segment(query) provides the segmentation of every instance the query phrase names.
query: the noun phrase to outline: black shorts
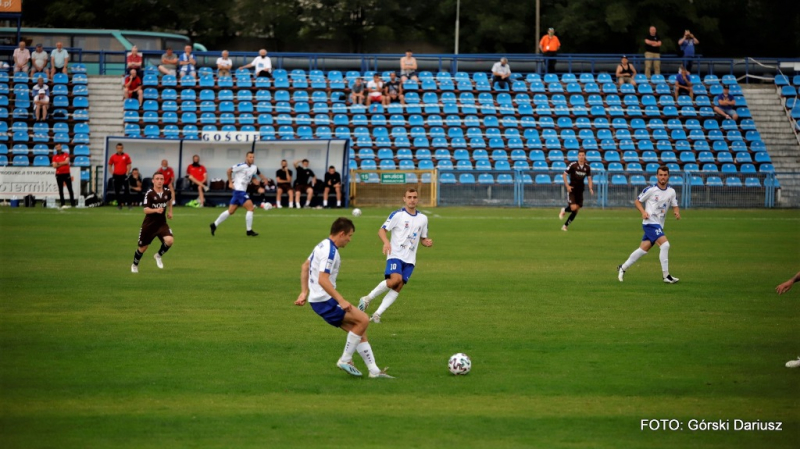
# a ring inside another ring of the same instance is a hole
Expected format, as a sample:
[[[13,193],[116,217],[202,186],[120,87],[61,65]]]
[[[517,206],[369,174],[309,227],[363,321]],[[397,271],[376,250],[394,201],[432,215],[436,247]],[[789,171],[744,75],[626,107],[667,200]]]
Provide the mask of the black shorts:
[[[164,243],[164,237],[173,235],[169,226],[166,222],[162,223],[154,222],[149,223],[145,222],[140,229],[138,244],[140,246],[148,246],[156,237]]]
[[[578,190],[573,188],[572,192],[568,195],[568,204],[574,204],[580,207],[583,207],[583,203],[584,199],[583,194],[583,190]]]
[[[291,183],[278,183],[277,186],[277,188],[282,190],[283,191],[289,192],[293,190],[292,189]]]
[[[296,184],[294,188],[295,192],[304,192],[313,187],[307,184]]]

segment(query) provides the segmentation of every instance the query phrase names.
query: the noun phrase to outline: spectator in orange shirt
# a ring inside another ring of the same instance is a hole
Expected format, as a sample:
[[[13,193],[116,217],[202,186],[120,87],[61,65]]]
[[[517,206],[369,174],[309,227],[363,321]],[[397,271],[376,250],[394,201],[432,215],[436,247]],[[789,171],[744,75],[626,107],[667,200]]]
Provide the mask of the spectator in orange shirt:
[[[174,184],[175,174],[173,169],[168,165],[168,160],[164,159],[161,164],[160,168],[155,172],[164,174],[164,186],[169,188],[171,192],[175,192]],[[173,199],[173,204],[175,204],[174,197]]]
[[[112,168],[113,182],[115,193],[115,198],[118,204],[118,209],[122,209],[122,203],[128,203],[128,208],[130,209],[128,184],[127,179],[131,171],[132,162],[130,156],[124,153],[124,147],[121,142],[116,145],[116,153],[110,157],[108,164]]]
[[[205,167],[200,164],[200,159],[198,155],[194,155],[192,164],[187,167],[187,178],[193,186],[196,186],[198,193],[198,199],[199,207],[204,207],[204,192],[208,189],[207,184],[207,172]]]
[[[55,154],[52,159],[52,165],[56,170],[56,180],[59,192],[61,205],[62,208],[66,207],[63,188],[66,183],[70,200],[70,206],[75,206],[74,196],[72,182],[72,178],[70,174],[70,155],[67,153],[62,151],[62,144],[57,144],[54,146]]]
[[[136,69],[137,71],[141,71],[143,64],[143,60],[142,56],[138,51],[137,46],[132,46],[131,51],[127,56],[126,61],[126,71],[128,72],[132,69]]]
[[[550,27],[548,31],[547,35],[543,36],[539,44],[540,50],[544,56],[551,58],[556,57],[561,45],[559,39],[556,35],[555,37],[554,28]],[[556,59],[548,59],[547,64],[547,73],[555,73]]]
[[[129,76],[126,77],[124,82],[123,99],[124,100],[131,98],[135,96],[138,97],[139,105],[141,109],[143,102],[142,80],[137,74],[136,69],[131,69]]]

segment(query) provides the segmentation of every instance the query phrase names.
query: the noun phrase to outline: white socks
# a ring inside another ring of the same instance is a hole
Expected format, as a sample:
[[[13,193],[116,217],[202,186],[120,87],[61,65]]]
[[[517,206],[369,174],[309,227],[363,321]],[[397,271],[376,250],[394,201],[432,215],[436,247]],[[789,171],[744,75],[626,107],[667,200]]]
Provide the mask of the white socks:
[[[253,211],[247,211],[246,214],[246,228],[247,232],[252,230],[253,216]]]
[[[387,282],[384,280],[375,287],[368,295],[368,296],[371,300],[388,291],[389,289],[387,285]]]
[[[225,211],[221,213],[215,222],[214,221],[215,226],[218,226],[223,222],[231,215],[229,213],[226,209]]]
[[[340,360],[346,363],[352,361],[353,354],[354,354],[361,341],[362,337],[350,331],[347,336],[346,344],[342,355]]]
[[[622,270],[626,270],[636,262],[640,258],[647,254],[647,251],[642,250],[641,248],[637,248],[630,256],[627,261],[622,264]]]
[[[378,309],[374,314],[382,315],[393,303],[397,298],[399,296],[399,292],[392,290],[388,293],[387,293]]]
[[[376,374],[380,372],[380,370],[377,365],[372,350],[371,346],[369,342],[363,342],[358,344],[356,349],[361,356],[368,369],[371,373]]]
[[[669,276],[668,261],[668,256],[670,245],[668,241],[660,246],[660,252],[659,257],[661,264],[663,277]]]

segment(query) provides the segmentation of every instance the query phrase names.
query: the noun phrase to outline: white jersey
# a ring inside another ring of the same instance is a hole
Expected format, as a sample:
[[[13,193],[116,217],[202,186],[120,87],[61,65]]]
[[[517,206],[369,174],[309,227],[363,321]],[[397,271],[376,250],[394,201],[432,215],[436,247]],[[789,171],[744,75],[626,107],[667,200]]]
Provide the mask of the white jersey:
[[[329,279],[335,289],[336,285],[336,280],[340,267],[341,261],[338,249],[334,243],[329,239],[325,239],[317,245],[308,258],[309,263],[309,271],[308,284],[309,292],[308,301],[312,303],[328,301],[332,297],[319,285],[319,278],[321,273],[329,273]]]
[[[391,250],[386,259],[399,259],[404,262],[410,264],[415,265],[416,261],[416,255],[420,239],[428,237],[428,219],[424,214],[417,210],[415,215],[412,215],[403,208],[391,213],[382,227],[391,233],[390,244],[391,242]]]
[[[674,207],[678,206],[677,199],[677,195],[674,189],[669,185],[663,190],[656,185],[645,187],[638,197],[639,202],[643,204],[645,211],[649,214],[649,218],[643,220],[643,225],[651,224],[655,224],[659,225],[663,228],[665,221],[668,207]]]
[[[240,163],[232,166],[232,178],[234,186],[234,190],[241,191],[246,191],[248,186],[251,181],[252,177],[256,175],[259,171],[256,165],[251,165],[249,166],[245,163]]]

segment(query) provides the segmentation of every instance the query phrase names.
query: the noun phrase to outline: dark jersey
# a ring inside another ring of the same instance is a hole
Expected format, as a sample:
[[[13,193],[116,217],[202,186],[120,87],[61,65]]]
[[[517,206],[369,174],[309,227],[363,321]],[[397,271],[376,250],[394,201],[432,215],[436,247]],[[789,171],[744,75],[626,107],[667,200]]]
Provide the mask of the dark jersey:
[[[565,172],[570,177],[570,186],[575,190],[583,192],[585,185],[585,178],[590,177],[591,175],[591,166],[587,163],[582,166],[580,166],[578,162],[572,162]]]
[[[160,225],[166,223],[166,211],[169,204],[171,204],[172,198],[172,193],[169,188],[164,187],[162,192],[158,193],[153,188],[147,191],[144,198],[143,207],[154,209],[162,208],[165,210],[161,213],[152,213],[145,216],[142,227],[144,228],[153,225]]]
[[[276,182],[281,183],[285,182],[279,180],[283,179],[288,180],[288,182],[291,182],[291,178],[293,173],[293,171],[287,168],[285,169],[278,169],[276,172]]]
[[[324,183],[326,187],[332,187],[336,185],[341,183],[341,178],[339,173],[335,172],[332,174],[326,171],[325,176]]]
[[[295,182],[295,186],[302,185],[311,185],[311,179],[315,176],[314,172],[310,169],[306,168],[301,165],[296,167],[297,171],[297,177]]]

